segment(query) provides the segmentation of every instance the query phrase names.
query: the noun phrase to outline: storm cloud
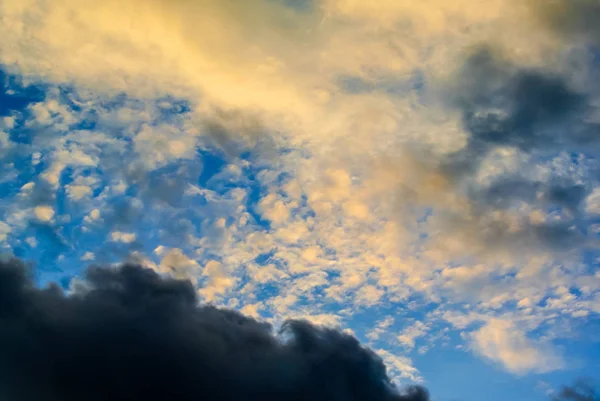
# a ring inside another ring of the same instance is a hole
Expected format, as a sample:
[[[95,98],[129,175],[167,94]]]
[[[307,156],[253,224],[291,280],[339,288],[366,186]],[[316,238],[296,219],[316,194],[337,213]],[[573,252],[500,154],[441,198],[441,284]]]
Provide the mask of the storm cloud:
[[[77,285],[71,295],[67,295],[55,284],[43,289],[35,287],[25,265],[18,260],[0,263],[0,398],[6,401],[146,400],[356,400],[427,401],[427,391],[420,387],[412,387],[401,393],[391,384],[382,360],[351,336],[332,329],[314,326],[305,321],[287,320],[276,336],[269,324],[246,317],[236,312],[199,304],[194,287],[190,282],[161,277],[155,272],[136,265],[124,265],[112,268],[94,267],[87,271],[86,280]]]
[[[600,126],[590,117],[595,111],[594,101],[596,94],[577,87],[568,76],[545,69],[520,66],[505,58],[500,50],[484,46],[473,51],[464,61],[446,90],[446,100],[460,114],[462,126],[467,136],[465,147],[444,157],[435,173],[440,175],[458,191],[464,193],[475,220],[482,221],[495,212],[513,210],[523,205],[536,210],[562,210],[565,217],[560,220],[533,221],[522,220],[518,232],[501,224],[495,227],[485,224],[491,233],[490,243],[526,243],[530,246],[564,250],[572,249],[585,242],[583,231],[587,225],[581,209],[584,200],[593,187],[590,176],[571,177],[552,172],[540,176],[528,169],[528,162],[540,163],[562,152],[592,156],[598,152],[600,143]],[[520,157],[520,167],[494,175],[486,175],[485,163],[492,158],[507,164],[510,157]],[[457,226],[463,218],[453,218],[452,226]]]
[[[496,50],[484,47],[476,51],[466,59],[456,78],[449,97],[462,114],[463,125],[470,136],[469,144],[464,151],[469,152],[470,161],[494,147],[505,146],[515,147],[524,152],[550,152],[559,149],[574,151],[590,150],[589,146],[598,146],[600,129],[596,124],[586,122],[586,114],[590,112],[590,95],[578,91],[570,84],[567,77],[543,70],[519,67],[506,60]]]

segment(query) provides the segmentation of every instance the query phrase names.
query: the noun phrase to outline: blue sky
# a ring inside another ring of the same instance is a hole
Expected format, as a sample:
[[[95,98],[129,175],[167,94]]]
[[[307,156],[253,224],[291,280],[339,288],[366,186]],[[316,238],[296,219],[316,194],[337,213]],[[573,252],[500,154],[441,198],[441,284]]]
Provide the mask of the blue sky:
[[[34,263],[40,287],[54,281],[72,289],[88,265],[134,261],[166,275],[193,280],[200,299],[278,324],[290,317],[346,329],[380,354],[397,384],[423,383],[437,400],[545,400],[562,385],[600,372],[600,279],[598,241],[600,230],[599,142],[600,124],[600,82],[595,31],[575,18],[594,2],[562,3],[544,10],[534,1],[493,0],[484,4],[430,0],[416,2],[324,0],[307,2],[253,0],[246,3],[194,1],[117,4],[67,0],[45,7],[42,0],[4,1],[0,9],[0,129],[0,252]]]

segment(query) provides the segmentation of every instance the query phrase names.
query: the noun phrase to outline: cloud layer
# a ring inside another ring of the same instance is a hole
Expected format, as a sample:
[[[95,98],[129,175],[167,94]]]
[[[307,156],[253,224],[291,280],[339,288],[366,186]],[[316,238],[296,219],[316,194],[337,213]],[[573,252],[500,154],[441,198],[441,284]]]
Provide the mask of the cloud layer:
[[[422,380],[412,360],[436,347],[465,349],[513,373],[523,374],[568,368],[573,362],[554,347],[600,313],[600,274],[597,270],[600,205],[599,167],[600,95],[598,57],[597,1],[437,0],[319,0],[296,2],[273,0],[179,0],[175,1],[7,0],[0,3],[0,193],[0,250],[41,263],[52,278],[67,279],[80,273],[80,260],[110,263],[127,259],[173,277],[190,279],[200,299],[278,323],[291,316],[354,330],[385,358],[396,380]]]

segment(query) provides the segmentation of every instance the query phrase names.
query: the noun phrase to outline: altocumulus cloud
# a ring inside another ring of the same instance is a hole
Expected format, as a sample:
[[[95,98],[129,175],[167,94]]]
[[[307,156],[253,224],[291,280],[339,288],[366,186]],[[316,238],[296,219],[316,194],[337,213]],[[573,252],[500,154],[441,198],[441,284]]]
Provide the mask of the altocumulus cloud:
[[[402,394],[391,384],[382,361],[371,351],[361,346],[354,337],[334,330],[314,326],[304,321],[292,320],[285,322],[276,336],[270,325],[232,311],[199,304],[193,285],[187,281],[164,278],[151,270],[128,264],[112,268],[95,267],[88,270],[86,280],[77,284],[69,296],[54,284],[42,290],[33,286],[24,263],[14,260],[0,263],[0,396],[4,401],[145,400],[363,400],[427,401],[429,396],[422,387],[412,387]]]
[[[287,7],[288,0],[179,0],[175,1],[0,0],[0,107],[0,166],[0,249],[73,275],[79,274],[79,259],[110,263],[129,256],[163,272],[198,281],[198,298],[275,320],[293,316],[342,325],[371,340],[392,374],[415,381],[421,376],[406,353],[433,350],[449,341],[518,374],[571,368],[570,353],[554,351],[554,342],[571,336],[600,313],[600,274],[595,261],[598,248],[600,95],[598,0],[406,0],[314,0],[304,9]],[[386,307],[425,314],[426,328],[378,315]],[[486,397],[505,397],[486,386]]]

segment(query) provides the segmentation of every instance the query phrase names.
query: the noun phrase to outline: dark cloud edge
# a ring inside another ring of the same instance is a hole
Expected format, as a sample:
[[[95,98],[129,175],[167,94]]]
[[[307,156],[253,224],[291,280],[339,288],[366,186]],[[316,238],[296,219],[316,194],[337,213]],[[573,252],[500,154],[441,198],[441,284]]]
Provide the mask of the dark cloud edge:
[[[86,271],[83,283],[68,296],[56,283],[42,289],[35,287],[30,269],[18,259],[0,261],[0,398],[5,401],[38,401],[175,400],[361,400],[429,401],[428,391],[419,385],[399,389],[393,385],[380,358],[351,335],[300,320],[287,320],[276,334],[268,323],[258,321],[234,311],[200,304],[191,282],[161,276],[152,270],[133,264],[124,264],[114,267],[91,267]]]

